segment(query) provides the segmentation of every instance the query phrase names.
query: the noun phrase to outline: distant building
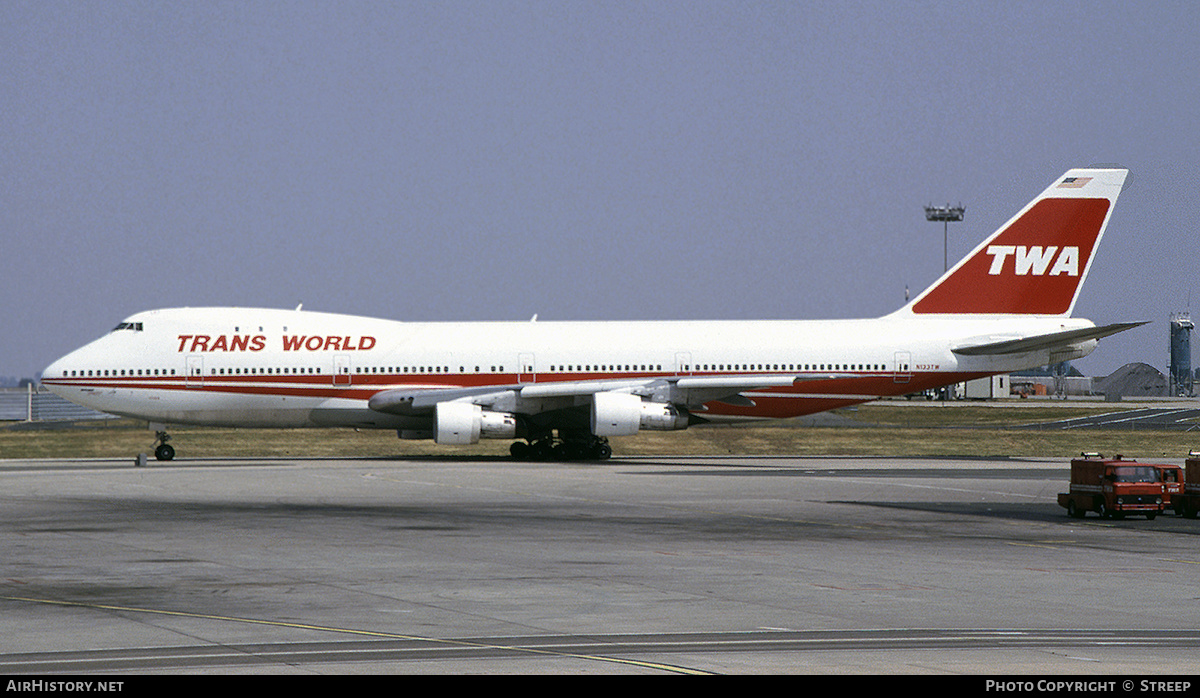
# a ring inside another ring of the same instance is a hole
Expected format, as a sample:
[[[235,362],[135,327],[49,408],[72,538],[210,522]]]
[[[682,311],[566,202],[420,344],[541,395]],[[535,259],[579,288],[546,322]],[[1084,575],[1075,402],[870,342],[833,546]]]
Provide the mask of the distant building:
[[[1104,378],[1095,378],[1093,382],[1094,393],[1103,394],[1109,397],[1166,397],[1169,393],[1167,377],[1161,372],[1146,363],[1130,363]]]
[[[1169,349],[1169,366],[1170,394],[1178,396],[1192,396],[1194,392],[1193,371],[1192,373],[1190,336],[1194,326],[1189,313],[1178,313],[1171,316],[1169,327],[1170,336]]]

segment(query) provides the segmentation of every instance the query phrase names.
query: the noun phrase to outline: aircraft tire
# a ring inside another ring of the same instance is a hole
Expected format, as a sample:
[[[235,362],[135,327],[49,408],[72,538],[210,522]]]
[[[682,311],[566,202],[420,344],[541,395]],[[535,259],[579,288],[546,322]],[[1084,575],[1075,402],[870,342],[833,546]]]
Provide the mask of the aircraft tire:
[[[531,455],[533,460],[544,461],[551,460],[554,456],[554,448],[550,439],[543,439],[532,444]]]

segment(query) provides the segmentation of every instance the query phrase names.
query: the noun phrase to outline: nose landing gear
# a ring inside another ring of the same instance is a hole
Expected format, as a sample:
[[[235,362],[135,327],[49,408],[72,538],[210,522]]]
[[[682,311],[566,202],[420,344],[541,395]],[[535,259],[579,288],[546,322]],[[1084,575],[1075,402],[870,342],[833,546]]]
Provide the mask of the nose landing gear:
[[[175,455],[175,449],[168,443],[172,437],[164,430],[158,430],[156,434],[154,454],[157,460],[162,461],[169,461],[173,459]]]

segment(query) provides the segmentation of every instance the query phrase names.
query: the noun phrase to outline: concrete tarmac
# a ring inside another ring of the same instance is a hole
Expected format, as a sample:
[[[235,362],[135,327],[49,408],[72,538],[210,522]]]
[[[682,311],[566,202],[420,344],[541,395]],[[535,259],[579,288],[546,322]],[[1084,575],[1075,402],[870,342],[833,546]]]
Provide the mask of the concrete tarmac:
[[[0,673],[496,673],[661,674],[666,673],[1193,674],[1200,645],[1200,522],[1176,517],[1070,520],[1054,499],[1068,485],[1069,461],[852,458],[620,457],[601,463],[516,463],[498,459],[186,460],[135,468],[132,460],[0,460]]]

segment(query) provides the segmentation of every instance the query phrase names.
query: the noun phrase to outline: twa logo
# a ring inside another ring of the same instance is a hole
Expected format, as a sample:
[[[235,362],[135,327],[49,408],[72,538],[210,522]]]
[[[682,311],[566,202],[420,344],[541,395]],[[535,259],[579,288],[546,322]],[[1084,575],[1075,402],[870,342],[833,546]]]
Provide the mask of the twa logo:
[[[993,257],[988,275],[999,275],[1003,272],[1006,261],[1011,256],[1014,260],[1014,270],[1016,275],[1023,276],[1031,274],[1039,276],[1052,276],[1066,275],[1075,277],[1079,276],[1079,248],[1075,246],[1065,246],[1060,249],[1056,246],[1034,246],[990,245],[985,252]]]

